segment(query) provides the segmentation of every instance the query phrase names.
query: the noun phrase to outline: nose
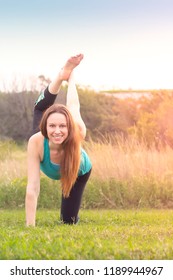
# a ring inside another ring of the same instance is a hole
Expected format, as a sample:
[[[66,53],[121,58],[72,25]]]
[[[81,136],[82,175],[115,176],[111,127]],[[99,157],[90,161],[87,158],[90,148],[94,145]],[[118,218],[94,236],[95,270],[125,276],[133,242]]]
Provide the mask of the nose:
[[[56,132],[57,134],[60,133],[60,129],[58,125],[55,130],[55,134]]]

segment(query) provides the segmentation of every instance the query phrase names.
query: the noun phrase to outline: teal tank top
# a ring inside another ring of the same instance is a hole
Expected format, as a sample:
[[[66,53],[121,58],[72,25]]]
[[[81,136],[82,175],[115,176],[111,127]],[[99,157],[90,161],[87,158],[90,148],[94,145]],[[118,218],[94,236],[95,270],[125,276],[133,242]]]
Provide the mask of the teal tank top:
[[[40,162],[40,168],[42,172],[50,178],[55,180],[59,180],[61,178],[60,169],[60,164],[56,164],[50,161],[50,154],[49,143],[47,138],[44,138],[44,152],[43,161]],[[89,157],[83,148],[81,148],[81,160],[78,176],[81,176],[89,172],[92,167],[91,161],[90,161]]]

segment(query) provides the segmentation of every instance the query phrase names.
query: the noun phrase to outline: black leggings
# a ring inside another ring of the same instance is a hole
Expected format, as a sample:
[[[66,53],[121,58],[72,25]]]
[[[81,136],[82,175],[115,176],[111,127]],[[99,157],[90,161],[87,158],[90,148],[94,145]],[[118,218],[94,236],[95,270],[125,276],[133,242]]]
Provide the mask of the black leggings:
[[[39,125],[44,111],[52,105],[53,105],[57,96],[57,95],[52,94],[48,91],[48,87],[43,91],[42,91],[40,95],[35,104],[34,109],[33,126],[33,134],[39,131]]]
[[[80,208],[83,192],[87,182],[90,176],[91,170],[89,172],[81,176],[78,176],[74,185],[71,190],[68,198],[64,198],[62,194],[60,218],[63,223],[69,224],[73,224],[77,223],[79,219],[78,214]],[[41,93],[41,95],[38,99],[35,104],[34,110],[33,129],[33,134],[39,131],[39,124],[41,120],[44,111],[54,103],[57,96],[52,94],[48,91],[47,87],[44,92]]]
[[[61,206],[61,219],[64,223],[73,224],[77,223],[79,218],[78,215],[79,209],[81,204],[82,196],[84,189],[88,180],[90,176],[91,170],[89,172],[81,176],[78,176],[78,177],[72,189],[68,198],[64,198],[62,195]]]

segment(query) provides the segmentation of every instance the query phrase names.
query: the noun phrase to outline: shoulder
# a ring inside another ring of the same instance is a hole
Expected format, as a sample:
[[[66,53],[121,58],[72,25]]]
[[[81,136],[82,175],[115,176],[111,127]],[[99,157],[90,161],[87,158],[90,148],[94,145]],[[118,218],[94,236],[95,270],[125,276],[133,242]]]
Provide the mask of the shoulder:
[[[36,154],[39,155],[40,159],[42,156],[43,146],[44,140],[44,136],[40,133],[42,132],[39,132],[35,134],[30,137],[28,143],[28,153],[32,153],[36,155]]]
[[[44,136],[40,133],[42,132],[38,132],[34,134],[29,138],[28,144],[32,144],[35,145],[33,144],[40,145],[42,142],[43,144],[44,138]]]

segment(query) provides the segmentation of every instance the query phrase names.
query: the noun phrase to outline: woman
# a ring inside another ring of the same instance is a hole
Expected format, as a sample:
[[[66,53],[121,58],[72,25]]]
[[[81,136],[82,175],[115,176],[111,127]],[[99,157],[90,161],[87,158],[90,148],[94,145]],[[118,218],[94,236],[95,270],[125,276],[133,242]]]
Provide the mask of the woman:
[[[84,189],[91,172],[91,163],[89,158],[85,151],[81,148],[81,141],[85,138],[86,132],[86,128],[80,114],[80,106],[78,96],[74,82],[72,70],[80,63],[83,58],[82,54],[69,58],[64,66],[58,75],[40,95],[35,105],[34,114],[34,131],[38,130],[38,123],[40,123],[40,131],[31,136],[28,143],[28,180],[26,194],[26,199],[25,203],[26,207],[26,222],[27,226],[35,226],[37,202],[40,190],[40,169],[49,177],[56,180],[61,180],[62,190],[61,215],[61,219],[64,223],[73,224],[78,222],[78,214]],[[58,92],[63,81],[68,81],[68,85],[66,106],[63,105],[53,104],[56,98]]]

